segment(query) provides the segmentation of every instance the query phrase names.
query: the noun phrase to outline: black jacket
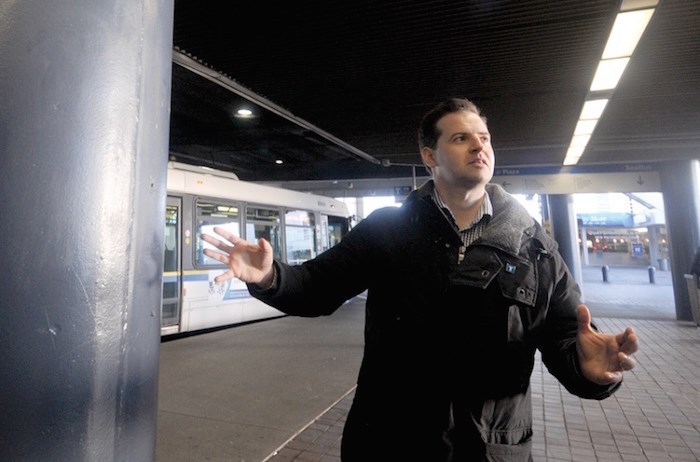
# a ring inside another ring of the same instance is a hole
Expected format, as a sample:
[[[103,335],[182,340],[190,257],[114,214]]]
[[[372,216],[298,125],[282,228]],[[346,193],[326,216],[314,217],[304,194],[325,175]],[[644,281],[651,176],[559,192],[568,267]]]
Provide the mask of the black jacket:
[[[571,393],[583,398],[604,399],[620,385],[599,387],[580,375],[575,346],[577,325],[575,310],[580,301],[580,291],[557,250],[557,244],[517,201],[496,184],[487,186],[494,214],[481,237],[468,248],[461,263],[457,261],[462,240],[430,197],[431,182],[410,194],[403,206],[379,209],[358,224],[340,243],[312,260],[295,267],[277,262],[278,288],[262,292],[256,285],[249,285],[250,294],[288,314],[303,316],[329,315],[347,300],[367,290],[365,337],[365,350],[353,406],[348,417],[343,438],[343,461],[529,460],[531,447],[532,417],[529,382],[538,349],[547,368]]]

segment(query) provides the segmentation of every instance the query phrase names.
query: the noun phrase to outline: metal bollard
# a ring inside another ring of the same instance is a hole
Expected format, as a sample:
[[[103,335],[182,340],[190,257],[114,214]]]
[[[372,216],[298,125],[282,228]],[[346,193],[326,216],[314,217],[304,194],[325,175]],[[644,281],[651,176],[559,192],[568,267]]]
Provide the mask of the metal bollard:
[[[656,268],[653,266],[649,266],[648,269],[649,282],[650,284],[654,284],[655,282],[655,276]]]
[[[607,265],[605,265],[601,267],[602,271],[603,282],[609,282],[609,266]]]

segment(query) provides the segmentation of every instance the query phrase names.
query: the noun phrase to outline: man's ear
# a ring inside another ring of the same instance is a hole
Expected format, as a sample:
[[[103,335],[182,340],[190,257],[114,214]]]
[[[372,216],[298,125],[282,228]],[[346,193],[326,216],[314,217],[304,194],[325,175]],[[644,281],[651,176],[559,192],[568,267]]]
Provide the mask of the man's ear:
[[[427,168],[431,168],[436,166],[437,162],[436,161],[434,150],[426,146],[421,149],[420,153],[422,158],[423,163]]]

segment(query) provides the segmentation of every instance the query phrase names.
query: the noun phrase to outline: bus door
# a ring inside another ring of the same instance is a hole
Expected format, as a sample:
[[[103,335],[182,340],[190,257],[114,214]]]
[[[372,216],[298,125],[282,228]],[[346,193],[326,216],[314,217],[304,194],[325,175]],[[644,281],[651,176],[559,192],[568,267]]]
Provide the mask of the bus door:
[[[161,321],[161,334],[170,334],[179,332],[181,306],[181,294],[182,274],[180,248],[182,248],[180,231],[181,227],[181,198],[168,196],[167,200],[165,218],[165,250],[164,255]]]

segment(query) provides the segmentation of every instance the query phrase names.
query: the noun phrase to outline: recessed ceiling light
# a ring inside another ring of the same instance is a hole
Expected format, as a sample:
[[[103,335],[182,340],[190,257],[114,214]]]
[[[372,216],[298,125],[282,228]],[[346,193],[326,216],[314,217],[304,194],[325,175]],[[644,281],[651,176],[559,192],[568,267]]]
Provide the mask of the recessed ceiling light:
[[[235,113],[236,117],[243,118],[251,118],[253,117],[253,113],[251,110],[247,109],[240,109]]]

